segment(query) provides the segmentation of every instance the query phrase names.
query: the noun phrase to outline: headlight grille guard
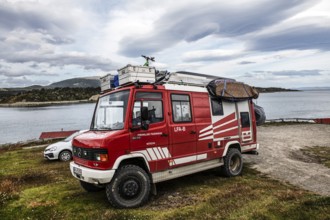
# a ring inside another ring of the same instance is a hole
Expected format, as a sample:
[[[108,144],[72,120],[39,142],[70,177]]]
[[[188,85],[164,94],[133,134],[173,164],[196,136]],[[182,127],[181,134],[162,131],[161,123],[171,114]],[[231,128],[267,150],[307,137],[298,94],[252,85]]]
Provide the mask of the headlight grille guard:
[[[76,157],[87,160],[93,161],[97,161],[95,155],[98,154],[108,154],[108,150],[106,149],[101,149],[85,148],[74,146],[73,147],[73,155]]]

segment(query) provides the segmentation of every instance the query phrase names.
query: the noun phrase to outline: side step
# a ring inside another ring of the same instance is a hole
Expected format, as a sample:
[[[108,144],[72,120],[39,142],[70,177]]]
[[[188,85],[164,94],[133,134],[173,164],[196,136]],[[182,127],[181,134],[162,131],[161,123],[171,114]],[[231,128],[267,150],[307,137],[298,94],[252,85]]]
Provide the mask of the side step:
[[[222,166],[224,164],[222,159],[217,159],[213,160],[204,162],[201,162],[197,164],[188,165],[183,167],[176,168],[160,172],[154,173],[152,174],[153,182],[154,183],[156,183],[184,176],[202,171]]]

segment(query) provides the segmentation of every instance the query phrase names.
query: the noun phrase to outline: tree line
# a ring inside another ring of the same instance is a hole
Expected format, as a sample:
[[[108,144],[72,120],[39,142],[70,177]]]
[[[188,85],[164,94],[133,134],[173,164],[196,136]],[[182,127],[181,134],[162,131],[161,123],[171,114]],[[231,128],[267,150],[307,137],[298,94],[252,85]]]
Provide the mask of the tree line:
[[[23,91],[15,92],[8,94],[0,96],[0,103],[5,103],[26,102],[36,102],[59,101],[63,101],[84,100],[88,99],[92,96],[100,93],[100,88],[55,88],[49,89],[44,88],[40,89],[35,89],[27,91]]]

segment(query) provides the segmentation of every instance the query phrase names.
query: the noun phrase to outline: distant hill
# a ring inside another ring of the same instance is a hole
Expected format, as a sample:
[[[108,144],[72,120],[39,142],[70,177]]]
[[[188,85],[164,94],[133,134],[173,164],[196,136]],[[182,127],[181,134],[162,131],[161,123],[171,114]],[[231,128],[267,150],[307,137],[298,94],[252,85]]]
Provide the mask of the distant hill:
[[[4,88],[0,89],[0,103],[11,103],[25,101],[35,102],[56,101],[65,101],[78,100],[89,99],[90,97],[100,93],[100,82],[99,77],[87,77],[85,78],[74,78],[61,81],[45,86],[35,85],[26,87],[16,88]]]
[[[96,95],[100,93],[100,87],[92,88],[91,87],[85,88],[71,88],[67,87],[65,88],[49,88],[45,89],[45,88],[29,90],[21,91],[9,94],[2,94],[0,91],[0,103],[4,104],[8,104],[20,102],[40,102],[63,101],[87,100]]]
[[[32,86],[20,88],[6,88],[0,89],[0,103],[11,103],[24,101],[37,102],[54,101],[58,101],[77,100],[88,99],[92,96],[96,95],[100,93],[100,82],[99,77],[93,76],[95,77],[89,77],[73,78],[53,83],[47,86],[34,85]],[[278,88],[274,87],[266,88],[257,87],[256,89],[261,93],[273,92],[296,91],[300,91],[290,89]]]
[[[24,87],[24,90],[28,90],[39,89],[43,88],[43,86],[37,85],[31,85],[33,86]]]
[[[45,87],[46,88],[95,88],[100,87],[100,81],[98,77],[91,77],[87,78],[74,78],[61,81],[53,83]]]
[[[297,89],[305,91],[317,91],[330,90],[330,87],[300,87],[302,88],[297,88]]]
[[[8,91],[9,92],[17,92],[28,91],[36,89],[40,89],[45,88],[45,89],[50,88],[95,88],[100,87],[100,81],[99,77],[95,76],[91,77],[89,77],[73,78],[56,82],[46,86],[36,85],[34,85],[26,87],[4,88],[0,88],[0,92]]]
[[[265,93],[280,92],[288,92],[295,91],[299,91],[301,90],[293,89],[289,89],[274,87],[270,87],[264,88],[260,87],[256,87],[257,90],[261,93]]]

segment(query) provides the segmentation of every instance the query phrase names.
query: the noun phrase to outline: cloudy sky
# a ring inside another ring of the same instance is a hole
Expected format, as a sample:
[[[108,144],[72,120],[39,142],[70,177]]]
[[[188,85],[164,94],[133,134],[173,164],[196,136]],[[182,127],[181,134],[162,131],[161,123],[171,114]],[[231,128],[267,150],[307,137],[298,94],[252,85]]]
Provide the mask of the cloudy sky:
[[[162,1],[140,0],[0,0],[0,87],[11,87],[28,86],[36,84],[45,85],[65,79],[77,77],[100,76],[111,73],[127,64],[143,64],[142,54],[156,57],[155,66],[159,69],[174,71],[183,70],[233,78],[255,86],[268,87],[272,86],[289,88],[313,86],[330,86],[330,0],[239,0],[224,1],[214,0],[166,0]]]

